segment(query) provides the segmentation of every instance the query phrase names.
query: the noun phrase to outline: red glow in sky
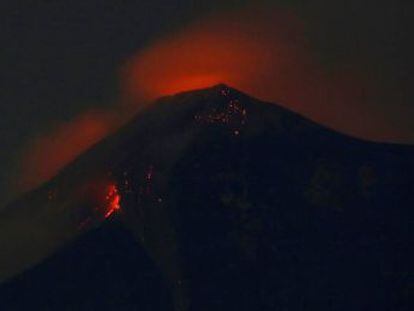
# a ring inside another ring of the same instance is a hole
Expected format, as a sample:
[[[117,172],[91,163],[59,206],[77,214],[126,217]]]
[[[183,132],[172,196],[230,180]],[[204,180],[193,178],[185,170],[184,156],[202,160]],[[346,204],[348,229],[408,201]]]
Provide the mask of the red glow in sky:
[[[209,17],[158,41],[140,51],[128,60],[122,70],[124,92],[131,102],[140,103],[153,100],[157,97],[191,89],[211,86],[218,83],[225,83],[268,102],[275,102],[321,123],[346,133],[360,137],[377,140],[392,140],[400,135],[391,120],[387,120],[378,104],[383,98],[380,87],[376,85],[374,80],[358,70],[358,66],[351,64],[338,64],[328,69],[317,56],[317,52],[307,37],[305,25],[297,15],[285,9],[270,8],[269,10],[251,9]]]
[[[267,9],[251,9],[211,16],[156,41],[139,51],[124,63],[120,71],[122,88],[120,102],[134,103],[132,106],[119,105],[110,110],[82,113],[72,121],[59,126],[51,132],[32,141],[24,154],[21,167],[20,190],[28,190],[51,178],[61,169],[80,154],[102,138],[118,124],[113,118],[114,113],[127,115],[138,106],[164,95],[225,83],[266,101],[275,102],[327,126],[358,137],[386,141],[396,141],[403,135],[384,111],[378,108],[377,102],[385,98],[373,79],[367,77],[351,64],[340,64],[328,70],[320,61],[315,50],[306,35],[306,26],[297,15],[285,9],[272,7]]]
[[[38,136],[32,140],[26,148],[21,165],[21,176],[18,182],[18,187],[22,190],[26,190],[34,188],[57,174],[59,170],[72,161],[81,153],[90,147],[104,137],[114,128],[115,120],[113,116],[104,111],[88,111],[68,122],[59,124],[54,130],[45,135]]]

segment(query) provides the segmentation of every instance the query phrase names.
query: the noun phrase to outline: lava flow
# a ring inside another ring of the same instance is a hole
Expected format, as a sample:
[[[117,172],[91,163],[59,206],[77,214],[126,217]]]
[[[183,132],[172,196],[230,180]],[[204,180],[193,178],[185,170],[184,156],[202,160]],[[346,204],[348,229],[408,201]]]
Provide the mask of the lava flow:
[[[106,200],[107,208],[104,217],[108,218],[117,211],[120,210],[121,206],[120,205],[121,197],[119,193],[119,191],[116,185],[115,184],[111,184],[108,188],[108,190],[107,194],[105,198]]]

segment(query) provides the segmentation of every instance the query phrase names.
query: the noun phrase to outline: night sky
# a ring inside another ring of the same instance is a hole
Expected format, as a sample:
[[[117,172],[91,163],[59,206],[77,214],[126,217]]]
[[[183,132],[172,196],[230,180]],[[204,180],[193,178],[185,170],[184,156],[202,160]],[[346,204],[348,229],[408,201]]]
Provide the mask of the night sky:
[[[120,69],[124,63],[142,49],[146,49],[175,32],[179,32],[206,16],[221,16],[239,10],[250,3],[250,7],[289,12],[304,25],[299,44],[300,55],[311,55],[312,60],[326,72],[351,72],[348,79],[355,83],[354,68],[358,68],[358,78],[371,86],[379,100],[369,101],[354,100],[359,104],[367,103],[361,110],[360,123],[367,123],[366,127],[356,127],[355,133],[373,140],[414,143],[414,106],[411,102],[412,95],[411,54],[413,4],[407,1],[357,0],[324,0],[308,1],[301,0],[285,1],[226,1],[222,0],[196,1],[181,0],[121,1],[17,1],[3,0],[0,5],[2,46],[0,60],[3,75],[0,94],[1,121],[0,134],[0,192],[2,205],[20,191],[15,185],[19,177],[26,146],[34,138],[54,130],[58,124],[69,122],[86,110],[112,108],[121,96]],[[343,115],[347,108],[332,111],[327,117],[350,120],[337,126],[352,133],[352,113]],[[276,29],[267,24],[261,30],[266,32],[266,38],[271,37]],[[312,107],[306,110],[299,105],[292,108],[312,117]],[[317,109],[330,111],[330,107],[321,106]],[[335,128],[335,122],[324,120],[329,125]],[[350,110],[360,111],[351,105]],[[349,102],[354,101],[350,95]]]

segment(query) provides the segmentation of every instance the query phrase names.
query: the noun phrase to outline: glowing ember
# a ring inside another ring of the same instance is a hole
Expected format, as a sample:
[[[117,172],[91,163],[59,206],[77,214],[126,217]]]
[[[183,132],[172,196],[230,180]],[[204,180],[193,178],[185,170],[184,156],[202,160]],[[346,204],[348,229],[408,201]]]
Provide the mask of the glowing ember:
[[[115,184],[111,184],[109,187],[108,192],[105,199],[106,199],[107,204],[108,208],[104,216],[105,218],[109,218],[110,216],[121,208],[120,203],[121,197],[117,188]]]
[[[223,125],[229,128],[234,135],[237,136],[239,135],[242,127],[246,124],[247,118],[247,111],[242,105],[238,99],[230,98],[230,93],[228,89],[224,88],[219,92],[222,96],[226,97],[226,103],[222,106],[213,108],[208,111],[195,115],[194,118],[198,123],[208,125],[206,124],[215,125]]]

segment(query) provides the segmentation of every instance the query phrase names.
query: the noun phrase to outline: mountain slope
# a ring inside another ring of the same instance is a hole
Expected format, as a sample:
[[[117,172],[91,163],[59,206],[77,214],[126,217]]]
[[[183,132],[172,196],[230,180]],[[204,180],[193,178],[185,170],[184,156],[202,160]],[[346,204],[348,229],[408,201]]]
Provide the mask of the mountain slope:
[[[16,223],[22,218],[32,221],[27,215],[37,215],[33,233],[42,224],[45,229],[44,235],[26,237],[33,249],[10,247],[16,258],[32,256],[38,261],[55,250],[63,241],[72,239],[100,223],[108,213],[108,203],[105,199],[107,184],[115,186],[119,194],[121,210],[115,218],[130,230],[144,250],[141,256],[148,256],[162,276],[156,277],[160,283],[166,282],[176,310],[409,310],[413,305],[413,256],[412,252],[414,213],[414,147],[362,141],[327,129],[275,105],[263,103],[224,85],[163,98],[141,113],[127,125],[80,157],[50,182],[11,206],[3,220],[11,219]],[[102,261],[102,257],[92,249],[83,255],[86,261]],[[47,262],[40,267],[39,279],[54,272]],[[127,265],[135,275],[142,275],[142,266]],[[118,274],[103,272],[103,278],[110,282]],[[120,256],[130,258],[132,250],[125,248],[120,251]],[[58,266],[66,255],[59,255],[53,265]],[[125,309],[139,307],[130,300]],[[67,273],[80,274],[79,266]],[[17,292],[25,289],[13,283]],[[63,289],[55,295],[68,295]],[[25,211],[16,217],[15,210]],[[10,290],[6,283],[3,293]],[[110,230],[105,224],[100,230]],[[113,298],[120,299],[115,292]]]

